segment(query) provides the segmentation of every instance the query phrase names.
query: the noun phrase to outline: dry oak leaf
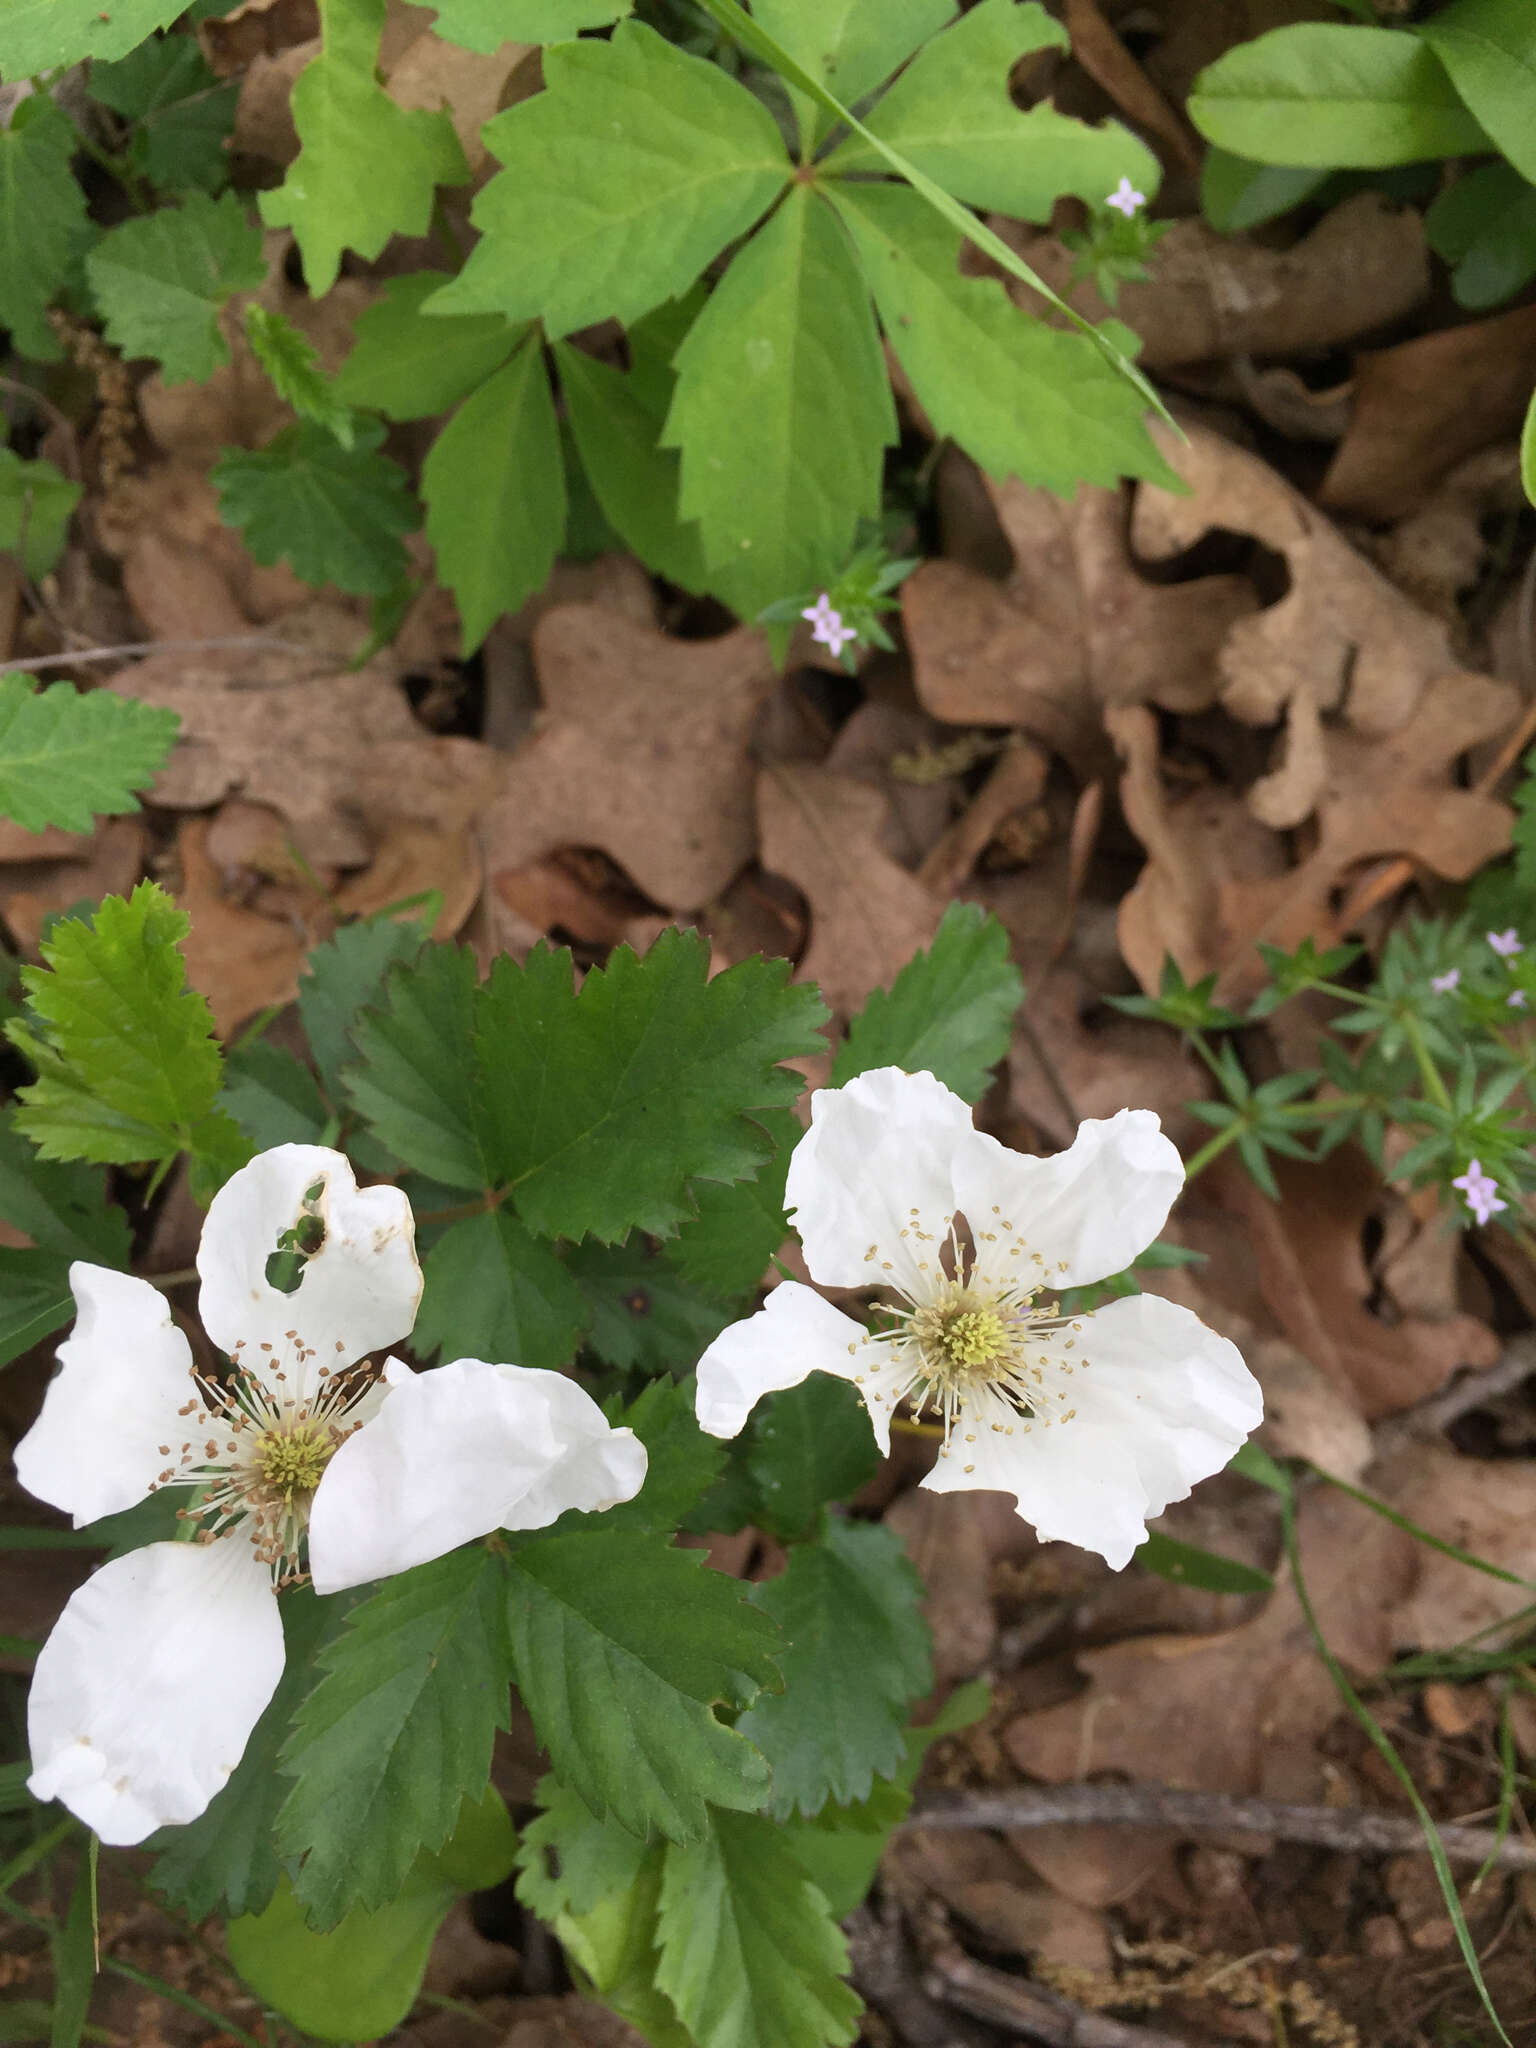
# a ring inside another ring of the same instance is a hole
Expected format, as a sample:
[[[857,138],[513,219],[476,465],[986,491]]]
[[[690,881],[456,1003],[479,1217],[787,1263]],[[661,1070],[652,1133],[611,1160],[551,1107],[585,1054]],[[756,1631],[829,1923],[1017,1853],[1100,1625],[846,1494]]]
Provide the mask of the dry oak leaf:
[[[473,176],[479,174],[490,161],[490,154],[480,135],[484,125],[506,105],[526,98],[537,89],[540,76],[538,45],[508,41],[486,55],[448,42],[429,31],[414,38],[388,71],[385,82],[395,103],[406,110],[447,110]]]
[[[319,0],[248,0],[228,13],[199,22],[197,32],[205,58],[218,76],[226,79],[246,70],[257,57],[273,57],[296,44],[320,38]]]
[[[945,722],[1021,726],[1085,773],[1102,764],[1099,706],[1151,701],[1171,710],[1190,711],[1209,705],[1217,690],[1215,660],[1230,630],[1255,609],[1256,598],[1244,580],[1223,574],[1165,586],[1141,576],[1129,550],[1127,501],[1121,492],[1082,487],[1071,504],[1015,481],[983,481],[1013,555],[1013,569],[1002,584],[950,561],[929,561],[902,585],[902,607],[917,692],[926,710]]]
[[[1213,1188],[1232,1217],[1246,1225],[1266,1303],[1285,1335],[1372,1420],[1402,1411],[1438,1391],[1459,1367],[1486,1368],[1497,1360],[1500,1344],[1489,1327],[1475,1317],[1459,1313],[1439,1318],[1405,1314],[1389,1326],[1370,1312],[1374,1283],[1364,1258],[1363,1233],[1381,1198],[1381,1179],[1363,1152],[1346,1144],[1319,1163],[1276,1158],[1272,1163],[1282,1196],[1277,1204],[1256,1187],[1244,1170],[1225,1159],[1212,1164]]]
[[[1285,558],[1291,587],[1280,601],[1233,625],[1218,656],[1222,704],[1234,717],[1253,725],[1270,725],[1297,696],[1309,697],[1318,712],[1342,710],[1352,727],[1368,736],[1393,732],[1406,722],[1428,682],[1457,666],[1446,626],[1408,600],[1354,550],[1323,515],[1264,461],[1205,428],[1189,423],[1184,444],[1163,436],[1164,453],[1189,489],[1182,497],[1148,484],[1138,489],[1131,529],[1133,546],[1146,559],[1162,560],[1181,555],[1214,528],[1248,535]]]
[[[135,814],[100,820],[92,834],[80,835],[71,857],[61,860],[41,856],[0,869],[0,911],[18,944],[35,954],[46,918],[85,900],[95,903],[108,894],[127,895],[144,874],[149,842],[148,828],[142,815]]]
[[[1118,316],[1142,338],[1141,364],[1155,370],[1237,354],[1270,357],[1328,348],[1399,318],[1427,295],[1430,279],[1421,216],[1374,193],[1360,193],[1343,202],[1289,249],[1269,248],[1240,236],[1221,236],[1197,217],[1176,221],[1151,253],[1149,281],[1121,285],[1118,309],[1109,308],[1091,284],[1071,285],[1076,256],[1053,235],[994,217],[990,223],[1041,277],[1092,322]],[[1009,290],[1028,311],[1039,304],[1026,287],[1009,281]]]
[[[367,917],[428,892],[437,892],[442,900],[433,928],[433,937],[442,942],[455,936],[467,921],[481,892],[481,865],[473,831],[467,826],[440,827],[431,824],[400,819],[387,825],[369,868],[345,882],[336,893],[336,905],[350,917]]]
[[[755,844],[750,736],[759,708],[776,685],[776,670],[762,634],[743,628],[709,641],[675,640],[597,603],[563,605],[544,614],[533,634],[533,654],[546,705],[530,738],[500,766],[498,794],[480,823],[488,877],[526,868],[562,846],[596,846],[627,872],[646,895],[672,911],[699,907],[718,895],[753,856]]]
[[[1528,1458],[1479,1458],[1461,1455],[1441,1441],[1413,1441],[1394,1452],[1368,1475],[1366,1485],[1395,1509],[1436,1536],[1529,1582],[1524,1586],[1499,1581],[1424,1547],[1416,1588],[1394,1616],[1395,1642],[1400,1649],[1445,1650],[1527,1608],[1536,1596],[1536,1461]]]
[[[859,1009],[874,988],[887,986],[915,952],[930,944],[945,905],[882,848],[890,804],[880,789],[820,767],[779,764],[761,770],[756,786],[762,867],[794,884],[806,897],[810,912],[810,938],[797,972],[819,985],[831,1008],[845,1016]]]
[[[299,971],[305,958],[306,940],[295,928],[230,900],[224,893],[217,868],[208,851],[209,820],[198,818],[182,822],[176,843],[182,878],[176,899],[192,920],[183,948],[189,982],[208,999],[216,1030],[225,1038],[261,1009],[285,1006],[296,998]]]

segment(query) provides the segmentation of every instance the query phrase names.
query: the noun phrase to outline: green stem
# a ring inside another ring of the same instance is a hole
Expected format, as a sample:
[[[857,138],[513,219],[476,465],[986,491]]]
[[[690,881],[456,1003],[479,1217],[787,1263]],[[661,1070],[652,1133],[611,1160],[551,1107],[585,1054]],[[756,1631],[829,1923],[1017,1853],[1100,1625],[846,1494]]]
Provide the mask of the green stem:
[[[1247,1127],[1241,1120],[1236,1120],[1219,1131],[1192,1155],[1185,1165],[1185,1180],[1186,1186],[1223,1152],[1242,1136]]]
[[[1405,1016],[1402,1020],[1406,1035],[1413,1050],[1427,1097],[1448,1115],[1454,1115],[1453,1105],[1443,1080],[1429,1053],[1416,1019]]]

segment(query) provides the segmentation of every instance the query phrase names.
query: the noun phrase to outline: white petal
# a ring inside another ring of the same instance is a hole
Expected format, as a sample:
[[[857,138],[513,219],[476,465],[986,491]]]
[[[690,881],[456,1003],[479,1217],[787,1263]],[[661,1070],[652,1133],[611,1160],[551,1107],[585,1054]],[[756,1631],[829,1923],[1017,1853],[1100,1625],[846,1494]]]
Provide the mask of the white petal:
[[[109,1562],[74,1593],[38,1656],[29,1702],[29,1731],[33,1770],[28,1787],[39,1800],[58,1798],[109,1845],[137,1844],[161,1825],[187,1823],[201,1814],[232,1773],[282,1674],[284,1656],[283,1630],[269,1572],[238,1535],[212,1544],[156,1543]]]
[[[17,1474],[30,1493],[72,1514],[77,1528],[144,1499],[158,1473],[166,1467],[184,1426],[177,1412],[195,1393],[189,1343],[172,1319],[165,1296],[148,1282],[102,1267],[77,1261],[69,1270],[77,1308],[74,1331],[58,1350],[59,1370],[46,1389],[41,1414],[14,1451]]]
[[[645,1477],[645,1450],[629,1430],[613,1430],[588,1398],[561,1374],[460,1359],[419,1375],[392,1358],[384,1369],[389,1391],[377,1414],[336,1452],[315,1493],[309,1528],[309,1564],[317,1592],[329,1593],[406,1570],[500,1527],[539,1527],[571,1506],[589,1510],[631,1497]]]
[[[1052,1289],[1088,1285],[1122,1270],[1157,1237],[1185,1180],[1179,1152],[1161,1132],[1156,1114],[1146,1110],[1123,1110],[1111,1119],[1084,1121],[1070,1149],[1043,1159],[1020,1154],[979,1132],[956,1151],[954,1166],[955,1193],[978,1245],[977,1274],[988,1280],[1015,1279],[1031,1270]],[[1019,1238],[1024,1248],[1014,1256]]]
[[[1146,1535],[1145,1523],[1188,1494],[1194,1483],[1223,1469],[1262,1418],[1262,1393],[1234,1345],[1209,1330],[1189,1310],[1156,1296],[1142,1295],[1117,1301],[1096,1313],[1079,1342],[1090,1368],[1075,1370],[1071,1384],[1075,1413],[1070,1421],[1021,1420],[995,1399],[962,1415],[948,1450],[922,1484],[940,1492],[978,1487],[1014,1493],[1020,1513],[1045,1540],[1067,1540],[1103,1556],[1116,1570],[1124,1566]]]
[[[884,1343],[800,1282],[786,1282],[772,1290],[763,1309],[725,1329],[702,1354],[697,1370],[696,1416],[702,1430],[721,1438],[735,1438],[760,1398],[768,1393],[797,1385],[816,1370],[856,1383],[883,1453],[889,1450],[892,1370]]]
[[[260,1153],[215,1194],[205,1223],[197,1260],[201,1280],[200,1315],[213,1342],[231,1356],[241,1343],[240,1363],[258,1370],[271,1358],[291,1372],[291,1330],[331,1368],[349,1364],[410,1334],[422,1287],[408,1197],[388,1185],[358,1190],[350,1163],[338,1152],[312,1145],[286,1144]],[[325,1222],[325,1244],[306,1261],[298,1289],[285,1295],[268,1282],[265,1269],[279,1237],[304,1214],[306,1191],[319,1184],[321,1191],[313,1210]]]
[[[928,1072],[909,1074],[891,1066],[865,1073],[841,1088],[817,1091],[811,1099],[812,1125],[794,1149],[787,1176],[786,1201],[813,1279],[824,1285],[850,1287],[890,1285],[917,1297],[927,1290],[922,1264],[932,1271],[956,1207],[951,1166],[958,1145],[974,1137],[969,1106]]]

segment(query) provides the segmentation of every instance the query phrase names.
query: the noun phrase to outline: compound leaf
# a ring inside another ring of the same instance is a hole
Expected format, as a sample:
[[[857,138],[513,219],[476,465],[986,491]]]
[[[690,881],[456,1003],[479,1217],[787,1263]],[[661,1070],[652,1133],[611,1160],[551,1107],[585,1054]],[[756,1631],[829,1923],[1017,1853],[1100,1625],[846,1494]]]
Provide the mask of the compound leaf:
[[[973,903],[951,903],[928,951],[918,953],[900,972],[890,989],[872,992],[835,1056],[831,1082],[840,1087],[857,1075],[882,1066],[897,1066],[908,1072],[929,1071],[972,1104],[980,1100],[991,1080],[992,1071],[1007,1053],[1014,1017],[1024,996],[1023,980],[1010,958],[1007,932],[997,919]]]
[[[314,586],[333,584],[344,591],[383,597],[403,579],[408,559],[400,538],[420,524],[419,511],[401,467],[377,451],[385,433],[381,422],[359,421],[351,449],[342,447],[329,430],[306,419],[283,430],[263,450],[226,450],[212,473],[225,523],[242,530],[249,553],[266,566],[285,559],[302,580]]]
[[[320,0],[323,49],[305,68],[292,89],[292,112],[301,147],[282,187],[259,195],[263,218],[269,226],[292,228],[302,254],[307,285],[316,296],[328,292],[337,277],[343,249],[351,248],[368,260],[378,257],[393,234],[424,235],[429,228],[437,185],[465,183],[470,172],[447,112],[402,110],[378,81],[377,62],[387,0]]]
[[[435,32],[446,40],[486,55],[508,40],[536,43],[552,43],[573,37],[582,31],[605,26],[631,13],[634,0],[434,0],[437,13]]]
[[[76,832],[90,832],[94,817],[129,813],[140,808],[134,792],[149,787],[173,746],[180,723],[176,713],[101,690],[81,694],[66,681],[34,691],[24,677],[0,675],[0,813],[31,833],[53,826]]]
[[[628,322],[687,289],[721,248],[751,227],[790,175],[777,127],[763,105],[718,66],[682,52],[641,23],[623,22],[610,40],[586,39],[557,44],[544,56],[545,90],[487,123],[484,140],[505,167],[478,195],[471,215],[482,236],[460,275],[430,303],[454,314],[498,312],[513,320],[540,318],[552,338],[610,316]]]
[[[952,20],[956,12],[956,0],[756,0],[752,17],[804,67],[821,78],[831,94],[849,107],[875,89],[930,37]],[[830,119],[817,109],[818,135]]]
[[[546,583],[565,530],[567,502],[559,431],[538,338],[530,334],[508,362],[465,399],[437,437],[422,471],[422,488],[427,510],[426,534],[436,553],[439,580],[453,591],[460,612],[462,653],[471,655],[499,616],[516,610]]]
[[[512,1560],[509,1621],[520,1691],[558,1774],[601,1817],[609,1814],[637,1836],[654,1831],[673,1839],[699,1834],[706,1826],[707,1803],[748,1810],[759,1806],[768,1790],[767,1767],[748,1741],[715,1717],[716,1703],[740,1704],[744,1677],[749,1694],[774,1679],[774,1626],[745,1602],[740,1583],[704,1568],[701,1553],[674,1549],[666,1536],[596,1525],[581,1533],[551,1536],[519,1546]]]
[[[219,311],[234,292],[260,287],[267,275],[260,229],[248,219],[243,201],[231,191],[218,200],[193,191],[176,207],[163,207],[107,231],[86,259],[87,275],[104,318],[107,337],[127,358],[151,358],[161,363],[166,383],[204,382],[231,357],[219,324]]]
[[[859,522],[879,515],[884,447],[897,438],[895,410],[869,294],[841,225],[817,194],[797,184],[765,227],[739,252],[692,327],[676,358],[677,388],[662,440],[681,454],[680,514],[697,523],[706,564],[733,563],[748,615],[800,589],[828,584],[851,551]]]
[[[413,1336],[413,1347],[423,1358],[438,1353],[446,1360],[464,1357],[552,1369],[569,1363],[589,1314],[581,1289],[548,1245],[533,1237],[504,1206],[452,1224],[424,1259],[425,1288]]]
[[[448,1840],[465,1799],[479,1799],[487,1783],[495,1733],[510,1723],[510,1663],[504,1616],[506,1576],[503,1560],[477,1544],[395,1578],[350,1613],[345,1630],[319,1656],[325,1675],[299,1711],[282,1765],[296,1780],[277,1818],[277,1845],[284,1858],[302,1857],[293,1885],[317,1929],[332,1927],[356,1904],[372,1910],[397,1895],[420,1849],[436,1851]]]
[[[422,303],[450,280],[447,273],[423,269],[386,282],[381,296],[357,318],[355,345],[332,382],[332,395],[345,404],[378,411],[397,421],[433,417],[450,409],[498,369],[521,341],[526,330],[495,314],[454,317],[424,315]]]
[[[18,352],[38,360],[57,361],[63,351],[45,316],[51,300],[94,235],[84,195],[70,168],[77,140],[72,122],[50,99],[40,95],[20,102],[8,127],[0,129],[0,306]],[[34,67],[16,66],[8,59],[16,23],[0,12],[0,75],[25,78]],[[39,11],[55,9],[55,0],[43,0]]]
[[[26,461],[9,448],[0,448],[0,550],[21,551],[27,574],[35,579],[44,575],[55,566],[64,549],[70,519],[82,493],[82,486],[66,478],[53,464],[42,457]],[[1,679],[7,685],[20,680],[14,676]]]

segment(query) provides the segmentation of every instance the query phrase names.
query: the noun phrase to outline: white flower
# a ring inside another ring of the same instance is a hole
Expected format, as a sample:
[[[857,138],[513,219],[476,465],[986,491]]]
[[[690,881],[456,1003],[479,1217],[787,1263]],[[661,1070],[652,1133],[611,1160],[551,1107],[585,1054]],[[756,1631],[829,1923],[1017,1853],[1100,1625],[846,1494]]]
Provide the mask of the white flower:
[[[813,1278],[826,1287],[882,1287],[896,1297],[889,1331],[872,1333],[803,1284],[780,1283],[761,1311],[721,1333],[698,1365],[697,1419],[713,1435],[735,1436],[760,1396],[822,1370],[854,1382],[884,1451],[892,1415],[903,1398],[941,1414],[945,1441],[925,1485],[938,1491],[980,1488],[1009,1492],[1043,1539],[1070,1540],[1122,1568],[1145,1537],[1145,1522],[1226,1464],[1262,1417],[1261,1393],[1236,1349],[1183,1308],[1152,1294],[1116,1300],[1089,1315],[1061,1316],[1050,1294],[1119,1273],[1157,1237],[1184,1179],[1180,1158],[1148,1110],[1083,1123],[1070,1150],[1045,1159],[1016,1154],[973,1128],[968,1106],[932,1076],[885,1067],[812,1097],[812,1124],[792,1155],[785,1196]]]
[[[192,1821],[226,1783],[283,1672],[284,1644],[276,1588],[308,1575],[324,1594],[412,1568],[499,1527],[541,1527],[569,1507],[595,1511],[635,1495],[646,1476],[646,1451],[629,1429],[612,1429],[594,1403],[563,1375],[464,1359],[420,1375],[389,1358],[379,1379],[360,1360],[410,1333],[422,1287],[409,1200],[392,1186],[358,1189],[346,1158],[322,1147],[288,1144],[260,1154],[213,1198],[198,1252],[203,1327],[232,1363],[227,1379],[201,1377],[161,1294],[147,1282],[81,1262],[69,1274],[79,1313],[38,1420],[16,1449],[17,1472],[30,1491],[87,1524],[169,1486],[189,1489],[184,1514],[198,1541],[154,1543],[103,1565],[72,1597],[39,1655],[28,1708],[34,1796],[60,1799],[108,1844],[135,1844],[161,1825]],[[309,1254],[292,1293],[270,1284],[266,1266],[281,1237]]]

